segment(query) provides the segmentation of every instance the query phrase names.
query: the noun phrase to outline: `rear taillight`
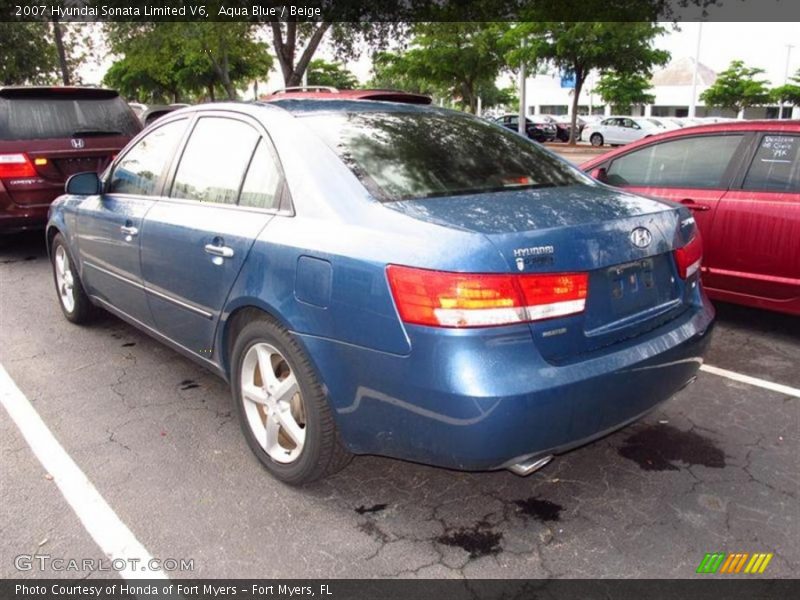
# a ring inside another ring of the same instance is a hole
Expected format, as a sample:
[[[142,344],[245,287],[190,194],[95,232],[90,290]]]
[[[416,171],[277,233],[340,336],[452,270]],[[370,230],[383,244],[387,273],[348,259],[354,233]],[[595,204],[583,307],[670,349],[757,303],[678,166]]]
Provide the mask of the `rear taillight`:
[[[35,177],[37,173],[29,158],[24,153],[18,153],[14,154],[0,154],[0,178],[9,179]]]
[[[392,265],[386,271],[394,299],[402,320],[407,323],[440,327],[484,327],[520,323],[579,313],[584,310],[588,286],[588,274],[575,273],[536,275],[486,274],[471,274],[435,271]]]
[[[699,271],[702,261],[703,250],[702,249],[702,240],[698,230],[695,230],[694,235],[690,241],[682,247],[674,250],[674,255],[679,275],[682,279],[686,279]]]

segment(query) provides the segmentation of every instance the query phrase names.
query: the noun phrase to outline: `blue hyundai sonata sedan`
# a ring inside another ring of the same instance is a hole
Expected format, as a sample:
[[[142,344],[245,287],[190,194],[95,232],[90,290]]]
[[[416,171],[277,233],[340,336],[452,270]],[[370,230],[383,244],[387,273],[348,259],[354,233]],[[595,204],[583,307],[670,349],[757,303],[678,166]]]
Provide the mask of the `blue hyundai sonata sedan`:
[[[559,453],[596,439],[635,420],[694,380],[715,316],[698,279],[702,250],[694,219],[685,207],[631,195],[596,182],[529,140],[481,119],[444,109],[393,102],[285,98],[271,103],[205,105],[172,112],[136,137],[101,176],[89,173],[73,176],[50,212],[47,237],[60,307],[68,321],[85,323],[100,306],[229,380],[244,436],[258,459],[278,480],[305,483],[340,470],[354,454],[376,454],[463,470],[509,469],[519,475],[533,472]]]

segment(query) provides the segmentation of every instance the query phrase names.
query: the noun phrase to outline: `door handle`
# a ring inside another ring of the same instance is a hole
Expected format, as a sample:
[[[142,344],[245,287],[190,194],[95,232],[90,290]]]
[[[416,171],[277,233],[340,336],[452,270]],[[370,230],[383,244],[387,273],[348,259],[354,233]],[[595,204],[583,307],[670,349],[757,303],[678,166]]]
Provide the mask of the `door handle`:
[[[124,225],[120,227],[120,231],[126,236],[133,237],[137,235],[139,231],[137,227]]]
[[[688,198],[680,200],[681,205],[682,204],[691,210],[701,212],[708,211],[710,210],[710,206],[703,204],[697,203],[695,200]]]
[[[232,258],[234,255],[234,250],[230,247],[211,244],[206,244],[204,248],[206,253],[216,256],[224,258]]]

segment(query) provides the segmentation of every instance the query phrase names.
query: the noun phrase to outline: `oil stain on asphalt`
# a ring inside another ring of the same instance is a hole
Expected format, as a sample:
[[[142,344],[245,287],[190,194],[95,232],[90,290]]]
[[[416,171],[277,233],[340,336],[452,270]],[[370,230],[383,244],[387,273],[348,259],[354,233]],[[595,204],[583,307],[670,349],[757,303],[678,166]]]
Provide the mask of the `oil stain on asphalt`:
[[[642,430],[628,437],[617,451],[621,456],[635,462],[644,470],[654,471],[679,470],[680,466],[675,463],[682,463],[689,466],[700,465],[711,468],[724,468],[726,465],[724,452],[715,445],[713,441],[692,431],[683,431],[668,425],[659,425]]]
[[[376,504],[370,507],[362,505],[354,509],[356,513],[363,515],[367,513],[375,513],[380,512],[386,509],[388,505],[386,504]]]
[[[563,509],[561,505],[555,503],[548,500],[539,499],[535,497],[531,497],[527,499],[514,501],[514,503],[522,514],[536,519],[540,521],[560,521],[560,514]]]
[[[179,385],[181,386],[180,390],[187,390],[197,388],[201,387],[200,386],[200,385],[194,381],[190,379],[186,379],[182,381],[181,381]]]
[[[492,530],[489,524],[483,521],[470,528],[459,528],[450,530],[435,540],[441,544],[454,547],[458,547],[469,553],[469,557],[473,559],[485,556],[499,554],[502,550],[499,544],[502,538],[502,533],[498,533]]]

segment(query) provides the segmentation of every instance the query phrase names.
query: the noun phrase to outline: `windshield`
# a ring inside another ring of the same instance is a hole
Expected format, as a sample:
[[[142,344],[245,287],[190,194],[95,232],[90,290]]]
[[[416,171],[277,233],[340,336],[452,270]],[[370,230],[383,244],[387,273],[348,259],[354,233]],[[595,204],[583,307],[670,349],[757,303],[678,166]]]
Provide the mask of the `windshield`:
[[[122,98],[62,98],[47,96],[49,97],[0,98],[0,139],[12,140],[78,137],[94,135],[121,135],[132,137],[141,130],[141,125]]]
[[[433,112],[408,113],[392,112],[365,112],[320,115],[307,117],[310,126],[338,155],[373,195],[381,201],[390,201],[491,192],[503,190],[563,186],[584,182],[582,174],[516,133],[470,116]]]

